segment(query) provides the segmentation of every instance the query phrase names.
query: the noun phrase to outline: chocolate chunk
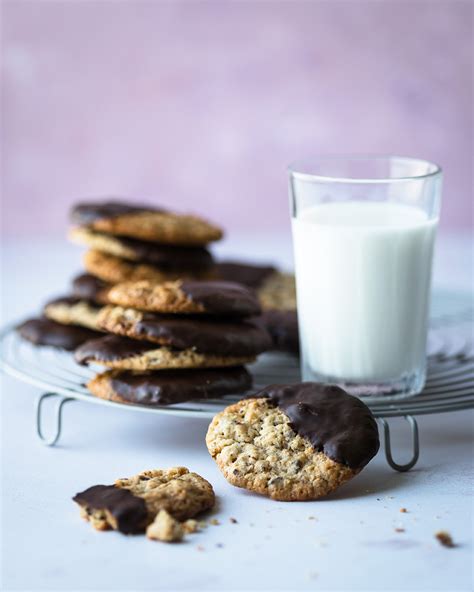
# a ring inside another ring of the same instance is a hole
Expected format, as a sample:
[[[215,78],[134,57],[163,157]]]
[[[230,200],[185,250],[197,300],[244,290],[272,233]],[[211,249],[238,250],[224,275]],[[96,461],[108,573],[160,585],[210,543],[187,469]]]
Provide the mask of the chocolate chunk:
[[[72,295],[77,298],[98,303],[105,303],[104,296],[110,285],[90,274],[82,274],[73,279],[72,285]]]
[[[91,361],[98,361],[109,362],[122,360],[131,357],[139,355],[150,350],[157,349],[158,345],[114,335],[106,335],[83,343],[75,352],[75,359],[80,364],[86,364]]]
[[[292,353],[298,355],[299,353],[299,335],[297,315],[297,311],[271,310],[267,310],[262,313],[262,315],[255,320],[260,323],[265,327],[271,336],[274,350],[279,351]]]
[[[138,338],[162,343],[179,350],[192,348],[199,353],[218,354],[224,356],[251,356],[259,354],[271,347],[271,339],[267,331],[262,327],[251,321],[234,322],[226,320],[209,320],[200,318],[182,317],[144,313],[142,319],[135,324],[134,330]]]
[[[74,206],[71,212],[71,220],[74,224],[83,225],[87,225],[101,219],[110,219],[125,215],[152,212],[163,212],[163,209],[141,204],[133,204],[115,200],[101,202],[81,202]]]
[[[224,262],[216,263],[214,268],[218,279],[225,281],[231,281],[238,282],[246,286],[256,289],[260,287],[269,276],[276,272],[276,270],[273,266],[253,265],[241,262],[229,261],[222,261]]]
[[[134,495],[127,489],[118,488],[112,485],[95,485],[75,495],[73,500],[89,512],[96,510],[102,510],[108,512],[113,518],[116,523],[116,529],[125,534],[132,534],[144,532],[148,519],[148,514],[146,505],[144,499]]]
[[[110,385],[113,391],[126,401],[143,405],[168,405],[198,399],[217,398],[229,394],[241,394],[251,388],[252,381],[251,376],[243,366],[234,368],[214,369],[202,369],[163,370],[158,372],[140,374],[129,372],[122,372],[110,379]]]
[[[316,450],[324,452],[331,459],[354,469],[362,469],[379,450],[379,436],[376,422],[369,408],[359,399],[348,394],[342,389],[336,386],[308,382],[290,385],[270,385],[256,395],[269,397],[289,418],[295,432],[308,439]]]
[[[42,345],[62,348],[69,351],[73,350],[85,342],[102,334],[86,328],[76,326],[60,324],[44,318],[29,319],[17,327],[17,330],[23,338],[37,345]]]
[[[183,281],[181,285],[181,290],[185,293],[188,298],[194,302],[202,305],[207,313],[216,315],[223,314],[249,316],[259,314],[260,310],[260,305],[256,296],[246,287],[237,283],[231,282],[209,281]]]

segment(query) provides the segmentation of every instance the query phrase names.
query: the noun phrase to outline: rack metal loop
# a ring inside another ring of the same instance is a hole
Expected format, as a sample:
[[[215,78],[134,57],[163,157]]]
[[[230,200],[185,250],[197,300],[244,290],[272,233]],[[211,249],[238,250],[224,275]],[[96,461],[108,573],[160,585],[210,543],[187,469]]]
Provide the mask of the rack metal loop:
[[[62,411],[65,404],[76,399],[63,397],[53,392],[48,393],[44,393],[37,398],[36,405],[36,429],[38,437],[43,444],[47,446],[54,446],[58,441],[61,435],[62,421]],[[54,408],[54,432],[48,437],[44,435],[44,431],[42,425],[43,414],[42,410],[44,401],[51,397],[56,397],[60,399],[58,403]]]
[[[419,456],[419,434],[418,425],[414,417],[409,415],[404,416],[404,418],[411,426],[413,449],[412,459],[407,464],[400,464],[394,461],[392,454],[389,423],[383,418],[377,418],[383,427],[384,431],[384,443],[386,460],[390,467],[395,470],[401,472],[405,472],[414,467],[418,460]]]

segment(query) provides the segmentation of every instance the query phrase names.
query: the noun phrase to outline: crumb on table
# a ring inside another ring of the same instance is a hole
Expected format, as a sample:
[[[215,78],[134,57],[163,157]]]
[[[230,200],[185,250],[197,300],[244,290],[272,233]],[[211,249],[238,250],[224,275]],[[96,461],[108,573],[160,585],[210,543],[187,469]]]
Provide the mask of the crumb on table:
[[[448,532],[444,531],[439,531],[435,533],[435,537],[439,542],[441,545],[450,548],[456,547],[456,545],[453,540],[451,536]]]

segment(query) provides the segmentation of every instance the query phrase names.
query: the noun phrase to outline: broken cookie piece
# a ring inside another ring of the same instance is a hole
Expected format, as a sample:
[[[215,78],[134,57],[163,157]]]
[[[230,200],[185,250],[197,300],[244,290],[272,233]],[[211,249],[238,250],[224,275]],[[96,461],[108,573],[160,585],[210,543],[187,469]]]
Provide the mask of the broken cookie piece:
[[[126,534],[142,533],[148,520],[148,511],[144,499],[136,496],[126,489],[120,489],[112,485],[95,485],[74,496],[73,500],[80,505],[82,517],[90,522],[95,529],[102,530],[114,529]]]
[[[176,537],[181,529],[182,533],[196,531],[196,525],[190,519],[196,515],[209,509],[214,505],[215,497],[212,485],[200,476],[183,467],[175,467],[170,469],[162,470],[158,469],[146,471],[132,477],[117,480],[114,485],[99,485],[93,486],[76,495],[73,499],[81,508],[81,515],[98,530],[114,529],[126,534],[144,533],[149,525],[157,523],[151,532],[157,532],[161,536],[170,536],[170,531]],[[171,527],[167,515],[180,526]],[[158,518],[164,509],[165,514]],[[177,521],[186,521],[182,525]],[[161,540],[168,540],[152,536]]]
[[[146,534],[149,539],[162,541],[165,542],[176,542],[182,540],[185,532],[183,524],[175,519],[165,510],[160,510],[152,523],[146,528]]]

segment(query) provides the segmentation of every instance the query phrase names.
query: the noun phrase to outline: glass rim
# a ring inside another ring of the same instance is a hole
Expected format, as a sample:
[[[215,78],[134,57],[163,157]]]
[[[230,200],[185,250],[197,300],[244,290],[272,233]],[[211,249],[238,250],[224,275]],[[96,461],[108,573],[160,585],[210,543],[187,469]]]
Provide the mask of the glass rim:
[[[300,180],[306,181],[327,182],[353,184],[357,183],[366,184],[385,184],[427,179],[443,174],[441,166],[431,161],[422,158],[392,155],[374,155],[370,154],[360,155],[351,154],[331,155],[327,155],[321,154],[314,157],[314,161],[376,161],[401,161],[424,164],[433,169],[428,172],[420,175],[416,175],[373,178],[351,177],[328,175],[305,172],[300,169],[305,168],[305,164],[311,162],[309,159],[294,161],[288,165],[287,170],[290,176]]]

